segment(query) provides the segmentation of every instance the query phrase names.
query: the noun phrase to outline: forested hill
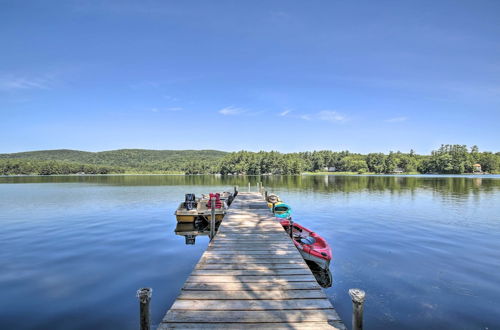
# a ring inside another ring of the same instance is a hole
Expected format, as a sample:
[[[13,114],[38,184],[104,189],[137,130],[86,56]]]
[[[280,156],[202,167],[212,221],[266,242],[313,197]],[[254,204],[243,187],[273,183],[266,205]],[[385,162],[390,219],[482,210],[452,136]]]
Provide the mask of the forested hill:
[[[359,154],[346,151],[337,152],[328,150],[296,153],[282,153],[274,151],[247,152],[249,151],[227,152],[211,150],[155,150],[127,149],[99,152],[90,152],[71,150],[54,150],[27,152],[8,154],[0,154],[0,175],[35,174],[47,175],[52,174],[73,174],[77,173],[94,174],[121,173],[146,173],[225,174],[247,174],[251,175],[268,174],[299,174],[305,172],[319,172],[382,173],[428,173],[457,174],[477,172],[498,173],[500,169],[500,152],[479,151],[477,145],[469,148],[465,145],[442,145],[439,149],[435,150],[429,155],[419,155],[412,151],[405,153],[400,152]]]
[[[226,152],[214,150],[157,150],[135,149],[125,149],[97,152],[92,152],[64,149],[58,149],[56,150],[47,150],[4,154],[0,154],[0,158],[19,159],[55,160],[102,165],[119,166],[128,166],[135,167],[153,162],[176,162],[190,160],[214,160],[219,159],[226,155]]]
[[[190,162],[211,164],[223,158],[227,153],[222,151],[212,150],[156,150],[134,149],[125,149],[97,152],[92,152],[63,149],[56,150],[47,150],[4,154],[0,154],[0,161],[12,160],[9,162],[14,164],[16,159],[20,161],[18,163],[23,165],[29,160],[33,165],[38,164],[45,164],[52,163],[56,167],[64,164],[68,165],[87,165],[86,171],[83,169],[78,172],[89,172],[88,169],[93,167],[95,170],[89,171],[92,173],[121,173],[126,171],[149,172],[176,172],[174,171],[183,172]]]

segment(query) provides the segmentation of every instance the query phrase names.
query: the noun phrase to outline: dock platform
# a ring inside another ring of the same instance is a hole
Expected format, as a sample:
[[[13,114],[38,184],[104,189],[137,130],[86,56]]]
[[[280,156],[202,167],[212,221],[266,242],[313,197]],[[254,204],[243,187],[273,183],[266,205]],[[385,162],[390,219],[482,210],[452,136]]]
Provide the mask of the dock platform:
[[[240,192],[232,204],[223,220],[215,237],[211,242],[185,283],[179,295],[157,329],[207,328],[238,329],[246,328],[263,329],[346,329],[343,323],[310,270],[279,222],[275,220],[261,194]]]

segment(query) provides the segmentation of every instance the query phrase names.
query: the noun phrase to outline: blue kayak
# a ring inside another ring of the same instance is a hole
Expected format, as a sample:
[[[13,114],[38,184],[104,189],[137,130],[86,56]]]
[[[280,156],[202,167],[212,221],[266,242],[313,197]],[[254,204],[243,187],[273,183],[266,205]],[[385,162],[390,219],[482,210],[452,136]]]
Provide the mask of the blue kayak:
[[[288,218],[290,217],[292,213],[292,209],[291,208],[288,204],[284,203],[280,203],[276,205],[275,206],[275,216],[279,218]]]

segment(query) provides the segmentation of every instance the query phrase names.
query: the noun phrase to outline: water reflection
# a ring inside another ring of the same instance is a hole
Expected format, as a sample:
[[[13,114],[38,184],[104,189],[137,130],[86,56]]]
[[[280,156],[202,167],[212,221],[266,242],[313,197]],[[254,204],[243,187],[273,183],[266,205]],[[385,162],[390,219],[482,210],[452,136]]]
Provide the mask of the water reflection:
[[[196,241],[196,236],[200,235],[203,236],[209,236],[210,232],[210,222],[200,219],[196,221],[191,223],[184,223],[178,222],[175,229],[175,234],[181,236],[185,236],[185,245],[194,245]],[[219,220],[216,224],[215,231],[217,232],[221,222]]]
[[[392,193],[403,192],[414,192],[419,189],[423,189],[457,197],[471,194],[488,193],[500,190],[500,180],[498,175],[471,176],[448,176],[430,175],[408,176],[386,176],[382,175],[364,176],[309,175],[297,176],[232,176],[198,175],[189,176],[179,175],[112,175],[108,176],[76,176],[0,177],[0,183],[80,183],[123,186],[222,186],[226,187],[239,186],[244,191],[250,182],[254,190],[257,182],[263,182],[265,187],[277,189],[282,188],[298,190],[305,192],[322,192],[326,193],[337,192],[347,193],[368,191],[369,192],[379,192],[388,191]]]

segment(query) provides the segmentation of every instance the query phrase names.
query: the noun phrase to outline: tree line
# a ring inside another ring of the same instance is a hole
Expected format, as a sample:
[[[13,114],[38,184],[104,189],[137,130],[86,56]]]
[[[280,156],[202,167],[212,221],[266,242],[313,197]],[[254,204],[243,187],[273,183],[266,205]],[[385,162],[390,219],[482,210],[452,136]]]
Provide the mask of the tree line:
[[[370,153],[365,155],[346,151],[335,152],[326,150],[322,151],[304,152],[283,154],[275,151],[267,152],[255,152],[243,151],[227,154],[219,162],[211,163],[190,162],[183,170],[187,174],[219,173],[224,175],[231,174],[244,174],[251,175],[274,174],[292,175],[307,172],[342,172],[387,174],[396,173],[419,173],[454,174],[473,173],[475,164],[480,164],[483,172],[494,173],[500,171],[500,153],[480,152],[476,145],[469,150],[466,145],[443,145],[437,150],[432,151],[431,155],[418,155],[412,150],[408,153],[397,152],[381,153]]]
[[[126,169],[116,167],[88,164],[82,164],[70,162],[53,160],[47,161],[27,159],[0,159],[0,175],[55,175],[78,174],[114,174],[125,173]]]
[[[229,153],[216,151],[176,151],[120,150],[95,154],[76,151],[51,151],[0,155],[0,175],[32,174],[36,175],[69,174],[156,173],[212,174],[233,175],[265,175],[270,174],[293,175],[308,172],[336,172],[388,174],[397,173],[417,173],[456,174],[471,173],[478,169],[474,164],[479,164],[483,173],[498,173],[500,169],[500,153],[480,152],[477,146],[469,148],[465,145],[442,145],[439,149],[435,150],[429,155],[418,155],[412,150],[408,153],[397,152],[360,154],[347,151],[329,151],[329,150],[293,153],[267,152],[263,151],[257,152],[242,151]],[[81,163],[79,159],[94,163]]]

